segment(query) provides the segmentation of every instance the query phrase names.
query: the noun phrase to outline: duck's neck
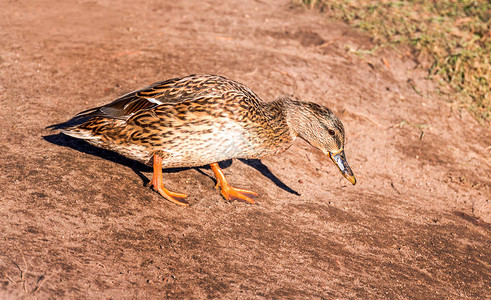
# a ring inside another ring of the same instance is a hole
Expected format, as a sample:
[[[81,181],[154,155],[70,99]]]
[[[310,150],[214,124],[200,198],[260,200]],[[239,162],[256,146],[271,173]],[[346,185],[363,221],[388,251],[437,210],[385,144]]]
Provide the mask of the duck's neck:
[[[287,124],[290,129],[290,133],[293,138],[299,136],[304,139],[312,134],[311,132],[312,128],[310,125],[314,117],[311,112],[308,108],[309,103],[292,99],[287,97],[284,97],[277,100],[276,101],[280,102],[284,113],[284,117]]]

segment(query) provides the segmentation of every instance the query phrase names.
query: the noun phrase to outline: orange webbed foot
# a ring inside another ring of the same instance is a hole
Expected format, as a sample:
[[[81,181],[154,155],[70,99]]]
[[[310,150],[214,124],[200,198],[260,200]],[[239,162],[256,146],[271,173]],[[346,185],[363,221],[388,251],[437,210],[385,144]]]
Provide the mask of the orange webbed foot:
[[[215,174],[217,180],[216,189],[221,188],[221,194],[226,200],[231,201],[235,200],[238,201],[242,200],[252,204],[256,203],[252,198],[258,197],[258,194],[252,191],[231,187],[228,183],[222,171],[218,165],[218,163],[214,163],[210,165]]]
[[[153,165],[154,171],[151,183],[152,187],[156,191],[165,198],[171,202],[183,206],[188,206],[189,204],[184,199],[187,195],[181,193],[173,192],[165,188],[163,184],[162,169],[162,159],[159,155],[154,155],[154,163]]]
[[[221,188],[221,194],[225,199],[229,201],[234,201],[232,200],[238,201],[242,200],[252,204],[255,204],[254,198],[258,197],[258,194],[252,191],[232,187],[227,184],[223,186],[218,182],[216,187],[220,186]]]
[[[161,185],[162,186],[154,185],[152,182],[153,189],[169,201],[182,206],[189,206],[189,203],[184,200],[187,196],[186,194],[179,193],[170,191]]]

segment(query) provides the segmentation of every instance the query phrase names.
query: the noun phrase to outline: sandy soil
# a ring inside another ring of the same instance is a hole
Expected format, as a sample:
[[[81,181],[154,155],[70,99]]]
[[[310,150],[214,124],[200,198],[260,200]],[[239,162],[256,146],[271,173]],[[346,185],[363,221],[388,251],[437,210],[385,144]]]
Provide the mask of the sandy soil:
[[[142,5],[134,1],[20,1],[3,1],[0,13],[0,226],[0,298],[145,297],[194,298],[356,298],[477,299],[491,296],[491,224],[491,130],[434,93],[436,87],[404,52],[386,50],[372,57],[363,53],[374,46],[368,38],[315,12],[291,7],[289,1],[146,1]],[[227,179],[236,186],[259,192],[258,205],[224,201],[215,190],[211,169],[167,170],[164,180],[169,189],[189,194],[190,207],[184,208],[169,203],[147,187],[151,168],[43,128],[68,119],[79,111],[108,102],[125,93],[160,80],[194,73],[220,74],[248,85],[266,101],[284,94],[330,106],[343,120],[347,133],[346,154],[359,182],[355,187],[343,178],[330,160],[301,140],[285,153],[258,161],[225,161]]]

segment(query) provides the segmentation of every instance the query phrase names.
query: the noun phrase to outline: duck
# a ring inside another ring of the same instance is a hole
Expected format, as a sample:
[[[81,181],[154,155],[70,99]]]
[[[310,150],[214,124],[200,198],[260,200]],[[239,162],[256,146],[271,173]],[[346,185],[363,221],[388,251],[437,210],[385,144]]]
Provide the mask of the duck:
[[[269,102],[262,101],[253,91],[243,84],[218,75],[194,74],[183,77],[157,82],[147,87],[126,94],[108,104],[86,110],[76,114],[72,120],[78,120],[77,124],[61,128],[62,133],[74,138],[81,139],[94,146],[113,151],[131,159],[153,166],[153,174],[150,186],[167,200],[178,205],[187,206],[186,194],[168,190],[164,185],[163,176],[163,168],[172,168],[210,166],[216,178],[216,188],[227,201],[239,200],[254,204],[258,194],[249,190],[231,187],[218,163],[229,159],[259,159],[284,152],[289,148],[298,136],[330,158],[337,166],[342,175],[354,185],[357,181],[346,159],[344,148],[345,142],[345,131],[342,123],[330,108],[311,102],[302,101],[283,96]]]

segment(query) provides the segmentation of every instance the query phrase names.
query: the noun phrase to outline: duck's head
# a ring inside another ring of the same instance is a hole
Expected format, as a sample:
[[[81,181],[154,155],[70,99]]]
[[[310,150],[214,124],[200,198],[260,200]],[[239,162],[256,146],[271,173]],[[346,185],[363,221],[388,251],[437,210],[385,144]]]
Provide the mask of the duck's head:
[[[291,104],[297,108],[290,106],[288,120],[292,128],[297,134],[308,142],[314,147],[322,151],[324,154],[329,156],[338,167],[344,177],[354,185],[356,181],[355,177],[350,167],[347,162],[344,150],[345,134],[343,125],[337,116],[328,108],[315,103],[296,101],[292,101]],[[292,114],[292,109],[297,110]]]

